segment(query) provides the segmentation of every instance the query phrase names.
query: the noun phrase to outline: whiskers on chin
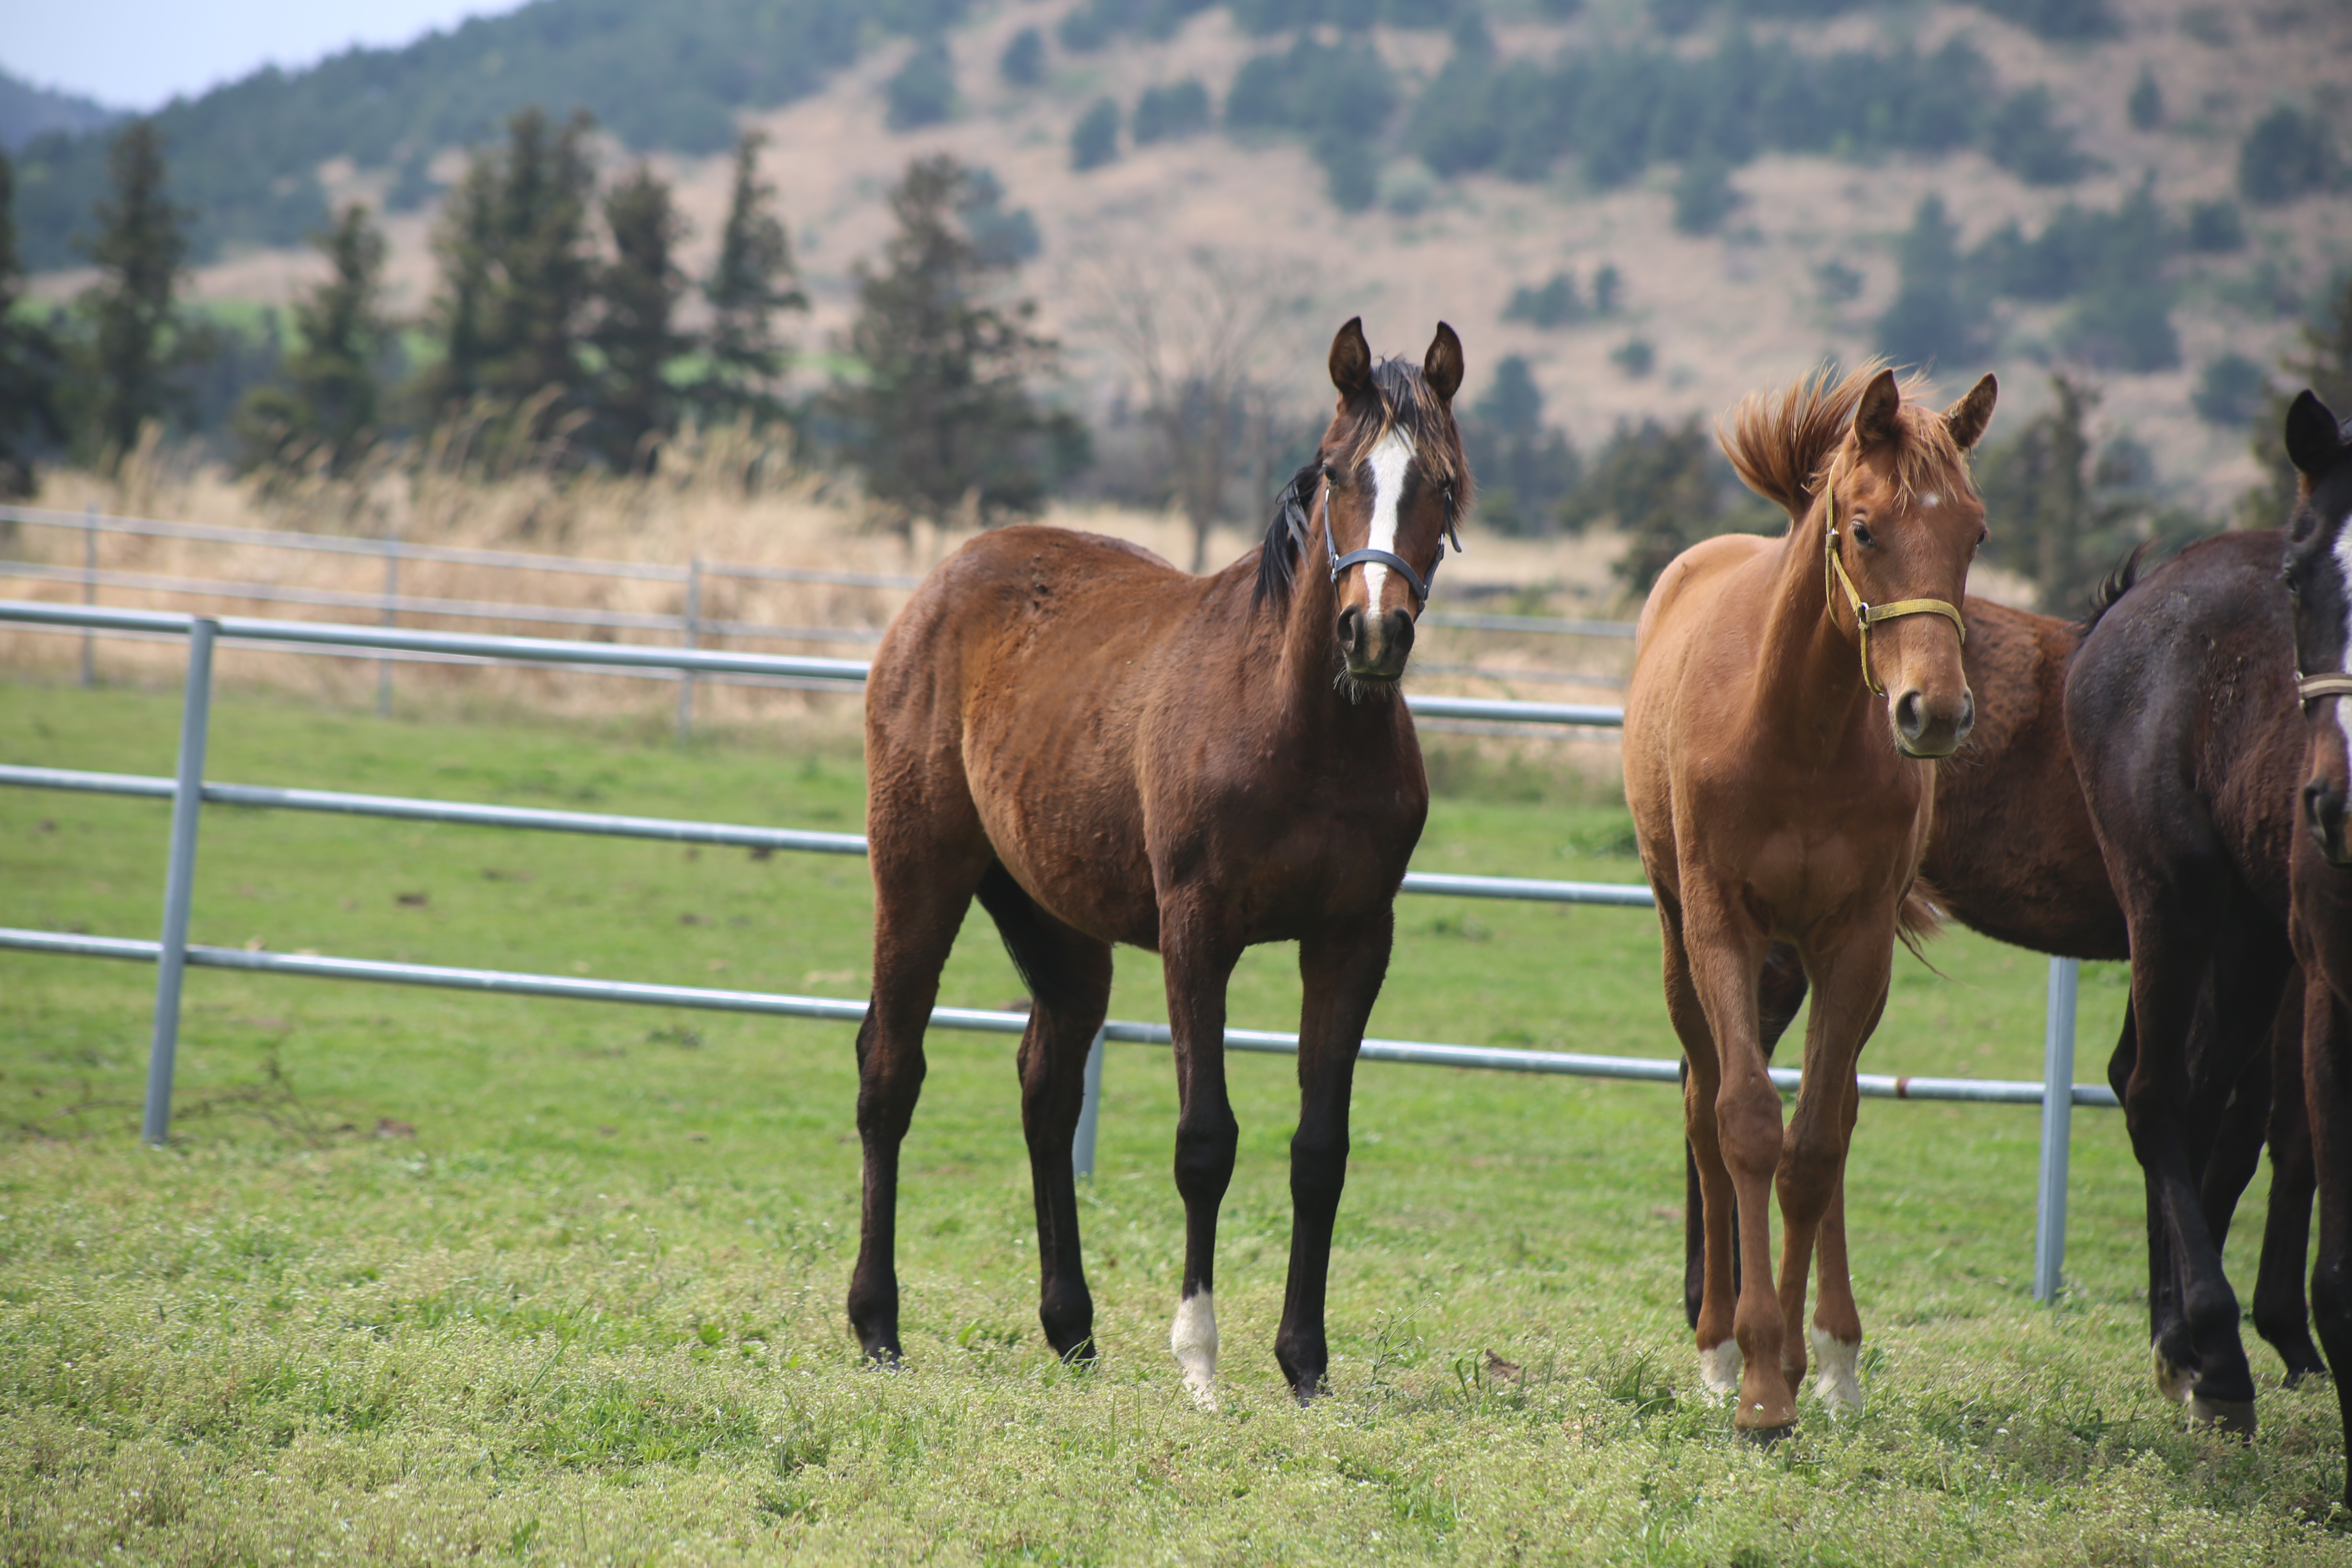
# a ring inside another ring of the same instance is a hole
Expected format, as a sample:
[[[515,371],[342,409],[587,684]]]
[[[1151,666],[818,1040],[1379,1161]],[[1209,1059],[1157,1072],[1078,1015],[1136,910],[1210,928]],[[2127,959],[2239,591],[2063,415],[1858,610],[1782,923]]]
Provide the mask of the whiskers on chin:
[[[1334,687],[1352,704],[1360,705],[1367,701],[1394,700],[1401,687],[1401,679],[1358,677],[1348,668],[1343,660],[1334,678]]]

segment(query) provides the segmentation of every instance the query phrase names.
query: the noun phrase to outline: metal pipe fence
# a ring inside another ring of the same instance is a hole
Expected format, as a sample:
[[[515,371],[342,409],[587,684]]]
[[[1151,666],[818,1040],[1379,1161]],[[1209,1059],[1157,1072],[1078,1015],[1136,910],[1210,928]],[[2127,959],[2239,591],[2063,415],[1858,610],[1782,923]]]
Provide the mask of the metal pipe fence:
[[[158,963],[158,989],[142,1137],[158,1143],[167,1135],[182,978],[187,966],[444,987],[486,993],[697,1008],[853,1022],[863,1020],[865,1002],[217,948],[187,942],[200,807],[203,803],[834,854],[865,854],[859,835],[206,782],[201,777],[208,731],[213,649],[220,638],[347,654],[385,650],[555,667],[796,679],[845,689],[862,682],[866,668],[854,661],[107,609],[0,600],[0,623],[189,638],[190,654],[179,765],[173,779],[13,765],[0,768],[0,784],[171,801],[173,809],[161,941],[0,928],[0,949]],[[2063,1256],[2068,1107],[2116,1105],[2106,1087],[2072,1083],[2074,961],[2054,959],[2042,1083],[1857,1074],[1857,1089],[1864,1097],[2043,1106],[2035,1295],[2054,1298]],[[1679,1061],[1368,1038],[1364,1059],[1657,1082],[1679,1081]],[[1646,886],[1411,872],[1402,890],[1413,894],[1654,908]],[[1411,698],[1414,713],[1574,726],[1622,725],[1622,710],[1586,705]],[[1090,1057],[1076,1163],[1091,1173],[1104,1041],[1168,1045],[1167,1025],[1115,1021],[1105,1024]],[[934,1027],[1018,1034],[1028,1020],[1020,1013],[936,1008]],[[1228,1049],[1296,1053],[1295,1034],[1228,1028]],[[1771,1069],[1782,1089],[1798,1087],[1796,1069]]]
[[[909,574],[692,561],[685,567],[525,552],[406,544],[391,536],[371,540],[103,515],[91,507],[79,515],[31,507],[0,506],[0,521],[79,531],[84,548],[80,569],[23,560],[0,560],[0,577],[80,584],[85,606],[95,606],[98,587],[240,601],[376,610],[383,626],[392,626],[401,614],[674,635],[689,649],[704,636],[823,644],[878,643],[880,627],[801,626],[703,618],[700,606],[705,578],[908,591],[920,580]],[[383,560],[383,589],[375,594],[248,581],[184,577],[98,567],[97,542],[101,532]],[[400,595],[398,564],[402,560],[680,584],[683,608],[676,615]],[[1591,638],[1631,638],[1633,622],[1431,611],[1422,617],[1423,626]],[[1441,672],[1477,679],[1622,686],[1622,676],[1551,670],[1487,669],[1456,663]],[[676,722],[680,736],[690,736],[698,676],[680,675]],[[394,658],[378,658],[376,706],[381,716],[391,712]],[[95,684],[94,633],[83,632],[82,684]]]

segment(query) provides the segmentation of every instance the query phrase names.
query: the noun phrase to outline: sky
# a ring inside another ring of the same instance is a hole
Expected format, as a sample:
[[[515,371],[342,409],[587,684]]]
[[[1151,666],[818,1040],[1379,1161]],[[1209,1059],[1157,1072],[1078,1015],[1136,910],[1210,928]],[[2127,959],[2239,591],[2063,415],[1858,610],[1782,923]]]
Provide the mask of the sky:
[[[143,110],[160,107],[176,95],[193,96],[269,64],[301,67],[353,44],[395,45],[473,16],[514,9],[521,0],[210,0],[200,5],[179,0],[0,0],[0,67],[35,85],[93,97],[110,107]]]

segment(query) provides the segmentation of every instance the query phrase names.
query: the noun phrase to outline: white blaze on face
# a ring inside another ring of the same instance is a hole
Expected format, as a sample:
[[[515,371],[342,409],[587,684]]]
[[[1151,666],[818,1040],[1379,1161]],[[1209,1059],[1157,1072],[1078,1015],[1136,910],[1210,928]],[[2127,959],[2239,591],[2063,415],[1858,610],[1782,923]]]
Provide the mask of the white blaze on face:
[[[1392,427],[1373,448],[1367,462],[1373,476],[1373,497],[1367,548],[1397,553],[1400,504],[1405,479],[1416,451],[1410,438],[1401,427]],[[1378,615],[1390,568],[1378,561],[1364,563],[1367,614]]]
[[[2352,666],[2352,520],[2347,520],[2339,528],[2334,550],[2340,576],[2339,594],[2345,604],[2346,624],[2343,629],[2342,652],[2339,656],[2339,668]],[[2352,699],[2337,697],[2334,703],[2336,723],[2346,741],[2347,787],[2352,787],[2352,717],[2347,717],[2346,707]],[[2323,672],[2305,670],[2306,675]]]
[[[1181,1300],[1171,1329],[1171,1345],[1193,1399],[1204,1409],[1215,1409],[1213,1390],[1218,1339],[1212,1292],[1205,1289]]]

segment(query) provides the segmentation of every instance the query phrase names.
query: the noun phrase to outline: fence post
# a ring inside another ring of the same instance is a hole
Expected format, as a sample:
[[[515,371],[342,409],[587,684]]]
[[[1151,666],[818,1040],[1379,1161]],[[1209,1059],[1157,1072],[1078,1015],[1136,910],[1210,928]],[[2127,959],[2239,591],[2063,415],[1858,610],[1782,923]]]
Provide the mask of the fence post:
[[[208,723],[214,643],[219,626],[214,619],[198,617],[192,623],[181,739],[173,806],[156,998],[142,1137],[150,1145],[162,1146],[168,1135]]]
[[[2050,961],[2046,1020],[2045,1059],[2037,1210],[2037,1228],[2032,1290],[2035,1300],[2053,1303],[2062,1288],[2064,1245],[2079,962],[2073,958],[2053,958]]]
[[[701,565],[698,556],[690,561],[683,618],[683,648],[690,650],[697,647],[698,624]],[[691,670],[680,670],[677,719],[677,739],[682,744],[691,739],[695,679]]]
[[[84,603],[86,607],[94,607],[96,596],[97,543],[95,504],[88,504],[85,510],[83,534],[84,549]],[[95,686],[94,627],[84,627],[82,637],[80,672],[80,684],[85,689]]]
[[[383,541],[384,558],[384,576],[380,624],[387,629],[396,626],[396,613],[394,603],[398,588],[397,539],[388,532]],[[376,708],[378,718],[390,718],[392,710],[393,692],[393,660],[388,656],[379,658]]]
[[[1075,1176],[1091,1180],[1094,1173],[1097,1136],[1101,1099],[1103,1061],[1105,1041],[1104,1031],[1098,1027],[1091,1043],[1084,1072],[1084,1095],[1080,1116],[1074,1134],[1073,1161]]]

